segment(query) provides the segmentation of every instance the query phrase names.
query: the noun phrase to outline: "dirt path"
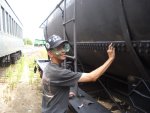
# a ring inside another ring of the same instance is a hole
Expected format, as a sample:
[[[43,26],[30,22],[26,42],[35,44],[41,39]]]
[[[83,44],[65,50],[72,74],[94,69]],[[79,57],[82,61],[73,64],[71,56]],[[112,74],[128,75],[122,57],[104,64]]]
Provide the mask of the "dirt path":
[[[33,71],[33,67],[30,67],[29,64],[25,63],[24,64],[23,70],[21,78],[18,83],[17,83],[13,89],[10,88],[9,83],[7,80],[7,78],[5,76],[0,76],[0,113],[41,113],[41,80],[38,73],[32,75],[32,81],[31,78],[31,71]],[[39,57],[40,56],[39,52],[34,52],[33,54],[29,54],[29,53],[25,56],[29,57],[27,59],[33,58],[35,55],[35,57]],[[2,73],[0,73],[0,75],[2,75]],[[32,61],[34,62],[33,59]],[[7,72],[7,69],[6,70]]]
[[[1,102],[0,113],[41,113],[41,90],[40,81],[38,79],[38,74],[35,74],[34,77],[34,84],[29,83],[29,76],[28,71],[29,73],[29,68],[25,63],[24,71],[22,75],[21,79],[17,85],[15,89],[11,90],[7,88],[7,84],[3,84],[3,88],[1,88]]]

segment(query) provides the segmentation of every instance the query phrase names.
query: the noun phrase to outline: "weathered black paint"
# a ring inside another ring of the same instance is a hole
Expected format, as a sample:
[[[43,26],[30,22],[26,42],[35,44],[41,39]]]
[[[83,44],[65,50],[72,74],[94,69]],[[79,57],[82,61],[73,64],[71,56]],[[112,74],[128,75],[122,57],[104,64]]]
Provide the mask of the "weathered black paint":
[[[150,26],[150,0],[76,0],[76,15],[75,15],[77,43],[77,59],[80,60],[80,64],[82,64],[82,70],[84,67],[84,71],[90,71],[94,69],[105,62],[108,57],[106,52],[108,45],[112,42],[116,49],[116,59],[106,73],[111,76],[106,76],[107,84],[108,88],[118,91],[118,92],[130,97],[130,99],[138,110],[141,111],[140,109],[143,108],[143,111],[149,111],[149,107],[145,105],[149,103],[150,92],[149,88],[150,84]],[[63,1],[60,5],[61,8],[58,7],[51,15],[48,19],[45,29],[44,28],[45,39],[53,34],[59,35],[63,37],[63,21],[64,14]],[[73,16],[74,4],[74,0],[67,0],[66,21],[73,19],[74,15]],[[67,38],[72,45],[73,43],[73,21],[65,25]],[[136,101],[137,97],[145,98],[139,101]],[[143,92],[142,88],[146,89]],[[148,100],[146,103],[143,101]]]

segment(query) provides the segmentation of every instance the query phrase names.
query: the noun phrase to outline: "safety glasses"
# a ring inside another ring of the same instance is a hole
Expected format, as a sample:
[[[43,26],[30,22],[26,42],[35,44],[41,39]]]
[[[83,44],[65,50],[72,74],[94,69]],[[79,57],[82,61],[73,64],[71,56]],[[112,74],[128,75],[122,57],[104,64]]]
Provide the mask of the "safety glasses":
[[[62,53],[60,52],[65,52],[66,53],[70,51],[70,47],[69,43],[64,43],[62,44],[57,47],[53,49],[53,53],[54,52],[58,54]]]

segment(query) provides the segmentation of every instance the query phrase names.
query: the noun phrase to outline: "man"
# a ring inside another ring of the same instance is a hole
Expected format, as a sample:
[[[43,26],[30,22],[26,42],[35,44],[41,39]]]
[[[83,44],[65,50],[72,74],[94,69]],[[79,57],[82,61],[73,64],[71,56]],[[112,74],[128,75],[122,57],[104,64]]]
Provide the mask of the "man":
[[[49,37],[47,42],[46,43],[46,47],[48,54],[50,58],[51,59],[49,63],[46,67],[44,71],[42,79],[43,83],[43,89],[42,108],[42,113],[67,113],[68,105],[69,100],[68,99],[69,95],[70,87],[75,85],[78,82],[88,82],[95,81],[106,71],[113,61],[115,57],[115,48],[113,48],[112,44],[110,44],[107,51],[108,55],[108,59],[104,64],[93,71],[89,73],[72,72],[71,70],[65,69],[61,67],[61,63],[66,59],[66,52],[68,52],[70,48],[68,41],[62,40],[62,38],[56,35],[51,35],[53,36]]]

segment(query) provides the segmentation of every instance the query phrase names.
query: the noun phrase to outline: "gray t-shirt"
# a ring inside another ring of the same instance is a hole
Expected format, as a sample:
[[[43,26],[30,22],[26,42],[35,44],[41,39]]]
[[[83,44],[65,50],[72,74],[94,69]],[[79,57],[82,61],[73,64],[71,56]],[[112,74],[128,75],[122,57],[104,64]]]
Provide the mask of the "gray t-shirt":
[[[68,101],[70,87],[75,85],[81,76],[82,73],[77,72],[73,72],[67,69],[63,69],[63,68],[56,64],[53,64],[49,63],[46,67],[43,73],[42,82],[43,90],[42,107],[42,113],[67,113],[68,105],[69,99]]]

